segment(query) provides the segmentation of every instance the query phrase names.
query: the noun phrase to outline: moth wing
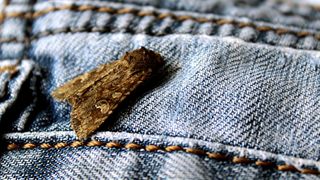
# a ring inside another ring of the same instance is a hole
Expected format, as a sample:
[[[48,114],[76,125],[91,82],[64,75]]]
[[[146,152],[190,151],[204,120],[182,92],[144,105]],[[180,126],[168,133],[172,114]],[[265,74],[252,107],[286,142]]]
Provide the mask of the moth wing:
[[[101,79],[88,90],[77,99],[77,103],[74,104],[71,114],[71,125],[77,135],[81,139],[86,138],[93,132],[100,127],[101,124],[109,117],[112,112],[125,97],[139,85],[143,81],[148,77],[149,73],[140,72],[133,75],[129,73],[126,73],[126,69],[122,69],[122,73],[115,73],[114,75],[106,76]]]
[[[52,95],[55,99],[60,100],[67,100],[72,96],[73,96],[78,93],[80,93],[88,88],[94,83],[100,79],[104,78],[106,76],[114,71],[117,64],[116,62],[110,62],[112,63],[102,65],[95,69],[77,77],[69,81],[63,85],[59,87],[52,92]]]

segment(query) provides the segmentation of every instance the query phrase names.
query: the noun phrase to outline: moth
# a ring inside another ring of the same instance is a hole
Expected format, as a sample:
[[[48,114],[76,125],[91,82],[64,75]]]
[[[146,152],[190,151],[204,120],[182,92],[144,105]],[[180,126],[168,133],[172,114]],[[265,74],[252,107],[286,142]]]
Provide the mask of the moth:
[[[110,116],[120,103],[122,101],[143,82],[150,78],[164,63],[163,59],[160,54],[142,47],[141,48],[127,53],[119,60],[114,61],[108,64],[104,64],[93,70],[83,74],[69,81],[52,92],[52,96],[57,100],[62,101],[67,101],[72,106],[71,117],[71,127],[75,132],[79,139],[85,139],[96,130],[97,130],[104,121]]]

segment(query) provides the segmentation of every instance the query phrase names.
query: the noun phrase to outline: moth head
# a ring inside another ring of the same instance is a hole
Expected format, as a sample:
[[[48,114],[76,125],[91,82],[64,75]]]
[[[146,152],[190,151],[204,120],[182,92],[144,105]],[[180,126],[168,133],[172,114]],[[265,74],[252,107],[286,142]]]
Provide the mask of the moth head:
[[[154,71],[161,67],[164,63],[163,59],[160,54],[157,53],[151,50],[144,48],[146,47],[140,47],[142,48],[129,52],[128,52],[124,55],[123,59],[128,62],[130,67],[132,67],[133,70],[143,70],[151,68]]]

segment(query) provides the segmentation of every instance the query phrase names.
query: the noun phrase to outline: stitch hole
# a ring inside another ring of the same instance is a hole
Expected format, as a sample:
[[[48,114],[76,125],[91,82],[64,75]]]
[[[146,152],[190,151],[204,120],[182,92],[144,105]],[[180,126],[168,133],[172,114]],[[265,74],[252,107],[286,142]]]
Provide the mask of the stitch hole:
[[[253,161],[249,159],[244,157],[233,157],[232,162],[235,163],[244,163],[245,164],[250,163]]]
[[[283,171],[296,171],[297,170],[294,166],[290,165],[286,165],[288,164],[284,165],[278,165],[277,168],[278,170]]]
[[[64,33],[70,30],[69,29],[69,28],[64,27],[64,28],[55,29],[54,32],[55,33]]]
[[[53,33],[49,30],[45,30],[47,31],[40,32],[38,35],[38,37],[43,37],[51,35]]]
[[[137,150],[142,148],[142,146],[138,144],[133,143],[129,143],[125,145],[125,148],[128,149],[132,149]]]
[[[27,19],[32,19],[33,17],[33,13],[28,12],[24,14],[24,17]]]
[[[122,146],[120,143],[116,142],[108,142],[106,145],[106,147],[111,148],[121,148]]]
[[[182,150],[184,149],[180,146],[167,146],[165,149],[165,151],[172,152],[173,151],[177,151]]]
[[[19,146],[17,144],[13,143],[7,145],[7,150],[14,150],[19,148]]]
[[[39,146],[44,149],[48,149],[52,147],[51,145],[47,143],[44,143]]]
[[[152,152],[152,151],[156,151],[160,149],[158,146],[154,145],[147,145],[145,148],[146,150]]]

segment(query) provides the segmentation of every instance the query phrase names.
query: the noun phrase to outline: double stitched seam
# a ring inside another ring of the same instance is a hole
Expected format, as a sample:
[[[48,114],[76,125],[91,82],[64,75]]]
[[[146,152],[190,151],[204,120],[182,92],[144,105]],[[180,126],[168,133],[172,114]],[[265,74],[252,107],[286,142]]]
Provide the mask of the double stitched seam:
[[[23,57],[24,59],[28,59],[29,56],[28,53],[31,43],[32,30],[33,20],[35,19],[30,18],[26,18],[25,32],[24,45],[24,53]],[[27,14],[33,14],[34,12],[34,6],[37,2],[37,0],[30,0],[29,5],[31,9]]]
[[[319,175],[320,172],[316,170],[307,168],[299,169],[292,165],[288,164],[277,165],[275,162],[259,160],[259,159],[254,160],[245,157],[233,156],[228,156],[228,155],[215,152],[206,151],[198,148],[194,148],[184,147],[178,145],[164,146],[166,147],[149,144],[145,146],[135,143],[128,143],[122,144],[118,142],[111,141],[109,142],[105,142],[94,140],[87,142],[75,141],[71,142],[73,143],[59,142],[55,144],[45,143],[38,144],[30,143],[20,144],[12,143],[7,145],[7,150],[11,151],[15,150],[40,148],[48,150],[51,149],[57,149],[69,147],[73,148],[86,146],[87,147],[97,147],[116,148],[120,148],[130,150],[136,150],[152,152],[163,152],[167,153],[172,152],[182,152],[208,157],[208,158],[222,161],[226,161],[231,162],[235,164],[246,164],[255,165],[260,167],[273,168],[280,171],[288,171],[297,172],[305,174],[312,174]]]
[[[296,13],[291,12],[300,6],[298,5],[300,4],[296,4],[279,2],[274,4],[276,7],[271,6],[267,6],[274,9],[283,16],[289,16],[297,18],[297,17],[307,21],[310,23],[314,22],[319,20],[317,18],[313,16],[315,12],[316,13],[320,10],[320,6],[316,6],[308,5],[304,4],[303,7],[313,8],[312,9],[313,12],[311,12],[307,14],[301,13],[298,14]],[[225,12],[229,6],[223,7],[224,5],[220,6],[215,6],[207,10],[203,11],[194,10],[190,9],[178,8],[179,7],[166,6],[164,7],[158,4],[156,5],[151,5],[157,8],[164,8],[169,10],[178,11],[185,10],[190,12],[201,13],[212,13],[216,11],[217,11]],[[255,5],[248,3],[250,4],[246,4],[249,9],[249,11],[253,9],[260,8],[265,6],[265,4],[253,4]],[[286,10],[286,12],[282,12],[279,7],[284,4],[290,5],[289,14]],[[255,20],[260,19],[259,17],[257,18],[250,16],[250,12],[249,14],[242,14],[238,17],[244,17]],[[263,20],[265,22],[273,22],[271,17],[264,17]],[[143,6],[143,3],[141,3],[134,1],[135,2],[130,2],[130,4],[134,4],[139,6]],[[217,12],[220,15],[229,15],[231,14],[226,14]],[[239,6],[235,5],[232,7],[237,8],[242,8]],[[113,0],[112,2],[118,2]],[[222,11],[221,10],[222,7]]]
[[[63,10],[81,11],[92,11],[108,13],[113,14],[127,14],[129,13],[139,17],[150,16],[154,16],[157,20],[162,20],[166,18],[171,18],[175,20],[180,21],[192,20],[199,23],[213,23],[219,26],[226,25],[226,24],[233,25],[239,28],[249,27],[253,28],[259,32],[263,32],[272,31],[279,35],[285,35],[290,34],[298,37],[299,38],[303,38],[309,36],[311,36],[320,41],[320,34],[310,32],[306,31],[293,31],[288,29],[282,28],[276,28],[269,26],[259,26],[252,23],[233,21],[235,20],[221,19],[211,19],[200,17],[196,17],[185,15],[177,15],[170,13],[162,13],[154,11],[150,11],[127,8],[116,9],[108,7],[99,7],[88,5],[82,5],[78,6],[74,5],[66,5],[59,7],[52,7],[42,10],[36,11],[32,13],[28,12],[29,13],[22,12],[8,13],[4,16],[7,18],[12,17],[16,17],[28,19],[34,19],[38,17],[42,16],[51,12]],[[64,29],[60,29],[56,31],[52,31],[48,30],[49,31],[42,32],[33,36],[32,39],[36,39],[40,37],[46,36],[59,33],[78,32],[68,28]],[[20,42],[14,38],[12,39],[0,39],[0,42]],[[81,29],[82,32],[89,29]]]

